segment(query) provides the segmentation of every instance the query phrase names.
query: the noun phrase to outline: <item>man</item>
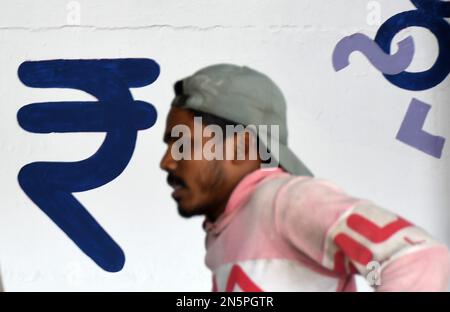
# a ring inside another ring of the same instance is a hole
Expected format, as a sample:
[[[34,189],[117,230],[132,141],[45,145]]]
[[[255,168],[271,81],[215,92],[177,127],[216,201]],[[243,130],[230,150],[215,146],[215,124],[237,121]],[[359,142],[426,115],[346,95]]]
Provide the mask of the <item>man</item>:
[[[164,140],[168,148],[159,165],[168,173],[168,182],[174,189],[172,196],[177,203],[179,213],[185,217],[205,215],[206,247],[206,264],[213,273],[213,291],[355,291],[354,274],[362,274],[377,291],[446,291],[448,286],[450,271],[450,257],[447,247],[434,241],[426,232],[369,201],[350,196],[331,182],[316,178],[287,146],[286,104],[281,91],[268,77],[247,67],[222,64],[208,67],[175,84],[176,95],[167,118]],[[249,131],[238,131],[217,139],[217,133],[224,132],[228,125],[252,126]],[[260,153],[250,158],[252,151],[265,149],[270,153],[270,162]],[[252,135],[256,135],[257,144],[252,144]],[[269,132],[268,126],[276,127]],[[237,157],[240,152],[246,157]]]

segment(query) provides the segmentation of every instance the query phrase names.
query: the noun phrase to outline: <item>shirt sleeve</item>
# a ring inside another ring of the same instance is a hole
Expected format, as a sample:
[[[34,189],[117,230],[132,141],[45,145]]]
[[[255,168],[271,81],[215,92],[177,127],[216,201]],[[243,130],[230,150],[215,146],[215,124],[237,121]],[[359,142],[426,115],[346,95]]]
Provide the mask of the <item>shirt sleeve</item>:
[[[294,178],[279,190],[275,203],[275,224],[282,236],[294,246],[327,269],[343,275],[362,274],[371,286],[375,287],[376,291],[446,291],[449,285],[450,273],[450,255],[446,245],[438,243],[422,229],[395,214],[376,205],[370,201],[349,196],[341,189],[329,181],[313,178]]]

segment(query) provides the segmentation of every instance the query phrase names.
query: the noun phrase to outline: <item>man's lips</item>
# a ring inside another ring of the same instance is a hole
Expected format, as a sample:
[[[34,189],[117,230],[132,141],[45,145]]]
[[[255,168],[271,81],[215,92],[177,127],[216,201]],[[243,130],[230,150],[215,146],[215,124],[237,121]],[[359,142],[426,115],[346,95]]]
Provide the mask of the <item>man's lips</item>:
[[[179,198],[183,191],[186,190],[186,183],[180,178],[172,174],[169,174],[167,178],[167,182],[174,190],[171,195],[172,195],[173,198]]]
[[[180,198],[182,194],[182,192],[187,188],[180,186],[176,186],[175,185],[174,190],[171,195],[174,199]]]

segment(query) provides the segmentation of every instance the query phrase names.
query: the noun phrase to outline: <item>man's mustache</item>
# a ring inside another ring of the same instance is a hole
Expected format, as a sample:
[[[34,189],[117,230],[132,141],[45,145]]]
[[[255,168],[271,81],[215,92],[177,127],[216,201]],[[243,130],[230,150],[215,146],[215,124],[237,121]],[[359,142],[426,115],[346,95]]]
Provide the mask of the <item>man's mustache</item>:
[[[179,177],[172,173],[169,173],[167,177],[167,183],[170,185],[174,185],[178,184],[179,185],[186,186],[186,184],[183,179]]]

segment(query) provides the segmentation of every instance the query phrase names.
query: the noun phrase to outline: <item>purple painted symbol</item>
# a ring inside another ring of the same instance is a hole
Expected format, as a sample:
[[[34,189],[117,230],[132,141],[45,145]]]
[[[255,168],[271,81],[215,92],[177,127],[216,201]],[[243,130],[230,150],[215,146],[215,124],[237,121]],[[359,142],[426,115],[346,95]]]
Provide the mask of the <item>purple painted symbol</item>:
[[[356,33],[346,37],[339,41],[334,50],[332,60],[335,71],[340,71],[349,65],[349,55],[355,51],[359,51],[368,58],[372,65],[384,74],[394,75],[402,72],[411,64],[415,50],[413,38],[409,36],[398,43],[398,53],[391,55],[386,53],[381,49],[377,43],[367,36],[361,33]]]
[[[397,134],[396,139],[421,151],[437,158],[441,158],[442,153],[445,141],[445,138],[427,133],[422,129],[426,118],[431,106],[425,103],[413,98],[409,106],[407,113]]]

